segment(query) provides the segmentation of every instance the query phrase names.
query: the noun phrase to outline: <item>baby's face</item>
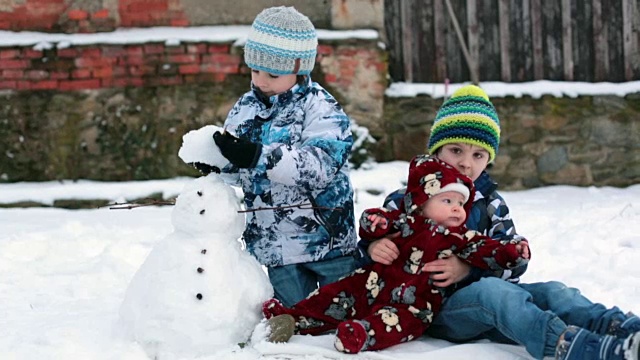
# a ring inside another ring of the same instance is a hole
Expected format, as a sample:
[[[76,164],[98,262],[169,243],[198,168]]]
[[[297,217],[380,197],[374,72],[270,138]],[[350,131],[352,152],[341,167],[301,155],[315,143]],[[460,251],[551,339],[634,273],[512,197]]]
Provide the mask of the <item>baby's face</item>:
[[[463,195],[454,191],[447,191],[430,197],[422,206],[422,212],[423,216],[431,219],[441,225],[448,227],[456,227],[462,225],[466,219],[466,213],[464,209],[465,200]]]
[[[251,75],[253,84],[261,90],[266,96],[271,96],[283,93],[290,89],[295,85],[297,77],[296,74],[278,75],[271,74],[264,71],[251,69]]]

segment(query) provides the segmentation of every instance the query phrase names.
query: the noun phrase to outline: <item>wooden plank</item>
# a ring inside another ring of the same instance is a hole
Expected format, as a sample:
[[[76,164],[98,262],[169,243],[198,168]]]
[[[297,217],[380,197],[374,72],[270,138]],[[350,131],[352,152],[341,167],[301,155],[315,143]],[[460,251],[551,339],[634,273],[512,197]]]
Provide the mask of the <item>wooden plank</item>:
[[[452,82],[460,82],[469,81],[469,74],[461,47],[453,24],[450,18],[448,11],[445,8],[446,28],[446,33],[445,40],[446,46],[447,78]],[[461,28],[466,28],[466,10],[464,0],[452,0],[451,3],[458,22]]]
[[[444,8],[443,0],[434,0],[433,6],[434,18],[434,43],[436,67],[436,77],[433,82],[444,82],[447,77],[447,73],[446,44],[446,25],[447,19]]]
[[[478,21],[481,46],[480,44],[479,71],[484,81],[501,81],[500,50],[500,38],[498,22],[498,0],[484,0],[479,2],[477,10],[478,14]]]
[[[499,0],[498,6],[499,8],[499,32],[501,67],[501,77],[503,82],[511,82],[511,69],[510,44],[509,17],[509,0]]]
[[[403,44],[401,19],[401,10],[400,12],[401,3],[396,0],[385,0],[384,5],[384,21],[385,29],[386,47],[389,53],[388,68],[389,74],[392,82],[404,81],[404,73],[403,54],[402,50]]]
[[[624,60],[623,37],[623,25],[622,2],[620,0],[616,1],[608,1],[602,10],[603,20],[603,26],[606,30],[606,41],[608,45],[608,64],[607,81],[620,82],[624,81]]]
[[[593,24],[594,59],[594,81],[598,82],[605,81],[608,71],[608,59],[607,55],[608,51],[607,48],[608,46],[606,40],[606,28],[604,28],[602,20],[602,5],[600,0],[592,0]]]
[[[562,50],[564,70],[564,81],[574,81],[574,73],[573,75],[574,68],[572,50],[572,21],[573,17],[571,9],[571,0],[562,0]]]
[[[544,61],[542,43],[542,29],[541,0],[531,0],[531,23],[532,33],[533,55],[533,64],[534,80],[539,80],[544,78]]]
[[[575,22],[573,30],[574,43],[573,54],[575,81],[581,81],[592,82],[594,79],[594,46],[592,5],[591,1],[575,1]]]
[[[412,44],[413,36],[412,26],[413,22],[413,18],[411,11],[411,4],[414,0],[405,0],[400,2],[401,6],[402,45],[403,55],[404,77],[404,82],[413,83],[413,48]]]
[[[467,42],[468,46],[469,54],[473,61],[473,65],[474,69],[469,69],[471,74],[474,72],[479,75],[479,33],[477,15],[477,0],[467,0]]]
[[[518,76],[519,81],[529,81],[534,80],[534,72],[533,67],[534,61],[533,52],[532,29],[531,5],[529,0],[521,0],[523,1],[513,3],[512,8],[514,4],[519,4],[520,8],[515,8],[512,14],[515,12],[521,15],[521,20],[518,22],[519,26],[518,30],[514,30],[512,34],[521,34],[517,37],[512,37],[512,42],[514,42],[522,54],[519,68],[515,72]]]
[[[544,79],[555,80],[562,80],[563,76],[562,40],[558,35],[562,33],[561,3],[556,1],[542,1],[542,20],[543,42],[544,74]]]
[[[414,75],[414,81],[422,83],[430,83],[436,81],[437,75],[437,65],[434,40],[434,23],[433,4],[434,0],[420,0],[417,2],[416,15],[417,26],[416,41],[417,46],[416,51],[419,59]]]
[[[633,41],[632,43],[633,31],[632,27],[634,11],[632,0],[622,0],[622,17],[623,15],[622,23],[623,42],[624,64],[624,75],[626,81],[631,81],[633,77],[632,61],[633,51]]]

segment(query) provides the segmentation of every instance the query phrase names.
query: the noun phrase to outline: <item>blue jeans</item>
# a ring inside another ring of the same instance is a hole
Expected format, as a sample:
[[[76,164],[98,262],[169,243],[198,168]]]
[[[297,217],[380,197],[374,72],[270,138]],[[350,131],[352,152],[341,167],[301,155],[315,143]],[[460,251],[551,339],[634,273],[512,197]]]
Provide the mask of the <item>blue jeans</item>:
[[[600,304],[594,304],[576,289],[570,288],[559,282],[553,282],[526,284],[515,284],[496,278],[483,278],[478,281],[458,290],[446,300],[427,332],[430,336],[456,342],[462,342],[484,338],[503,343],[516,343],[524,346],[533,357],[540,359],[544,356],[553,356],[558,339],[568,325],[575,325],[600,334],[605,334],[612,318],[625,315],[617,308],[608,309]]]
[[[301,263],[267,268],[270,281],[274,289],[275,296],[285,307],[290,307],[305,298],[319,286],[323,286],[336,281],[356,269],[356,258],[352,255],[348,255],[332,259],[317,262]]]

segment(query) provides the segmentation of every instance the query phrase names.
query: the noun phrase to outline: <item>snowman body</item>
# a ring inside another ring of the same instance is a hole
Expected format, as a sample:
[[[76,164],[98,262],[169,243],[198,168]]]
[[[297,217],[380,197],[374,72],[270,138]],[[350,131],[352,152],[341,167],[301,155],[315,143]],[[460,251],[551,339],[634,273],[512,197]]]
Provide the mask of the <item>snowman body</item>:
[[[218,351],[247,341],[255,327],[262,318],[261,303],[273,296],[273,290],[263,269],[256,259],[242,249],[239,239],[244,227],[244,216],[238,213],[239,203],[234,191],[214,174],[190,182],[178,197],[172,216],[174,231],[155,246],[131,281],[120,310],[121,320],[126,332],[141,345],[152,359],[194,358],[213,354]]]

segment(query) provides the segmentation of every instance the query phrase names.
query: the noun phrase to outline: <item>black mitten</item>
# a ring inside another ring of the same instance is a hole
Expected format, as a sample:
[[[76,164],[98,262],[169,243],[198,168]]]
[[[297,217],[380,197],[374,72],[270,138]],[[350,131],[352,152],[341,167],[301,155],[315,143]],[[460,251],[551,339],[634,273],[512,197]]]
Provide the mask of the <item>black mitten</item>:
[[[204,175],[207,175],[213,172],[218,174],[222,172],[221,171],[219,167],[209,165],[205,163],[197,162],[193,162],[195,163],[190,163],[190,164]]]
[[[243,139],[237,138],[227,132],[223,134],[217,131],[213,135],[214,141],[218,146],[223,156],[227,158],[232,164],[239,168],[254,168],[262,150],[262,145]]]

